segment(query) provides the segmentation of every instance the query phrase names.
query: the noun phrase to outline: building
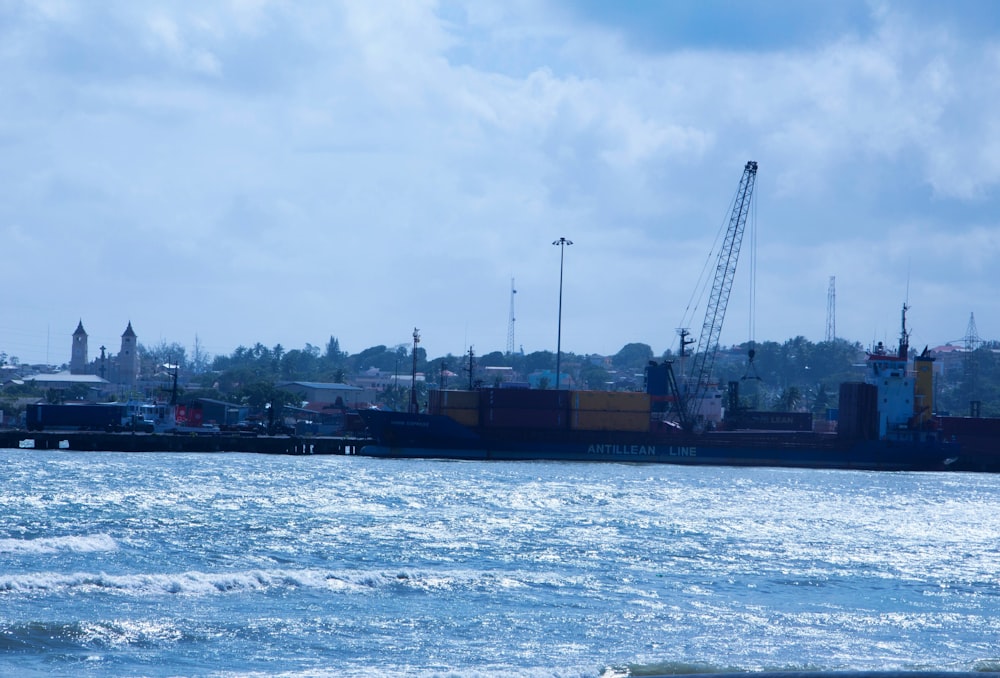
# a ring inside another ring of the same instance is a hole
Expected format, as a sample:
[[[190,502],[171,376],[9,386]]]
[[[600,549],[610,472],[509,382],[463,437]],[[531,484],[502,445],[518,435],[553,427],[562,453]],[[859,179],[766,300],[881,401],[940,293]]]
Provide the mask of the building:
[[[374,389],[339,383],[307,382],[301,381],[278,382],[274,387],[293,394],[302,402],[313,404],[327,404],[354,409],[366,406],[374,401],[376,392]]]
[[[107,354],[104,346],[100,346],[101,356],[90,362],[88,352],[88,335],[83,326],[81,318],[72,338],[70,366],[69,375],[95,375],[105,382],[131,388],[137,384],[140,371],[140,363],[137,336],[129,320],[125,330],[121,336],[121,346],[117,355]]]
[[[75,387],[83,387],[93,392],[92,400],[98,400],[108,385],[107,381],[98,376],[89,374],[73,374],[69,372],[63,371],[58,373],[46,374],[39,374],[23,377],[21,381],[45,389],[57,391],[65,391]]]
[[[83,327],[81,318],[77,328],[73,334],[70,367],[70,374],[75,375],[82,375],[87,374],[88,352],[88,336]]]

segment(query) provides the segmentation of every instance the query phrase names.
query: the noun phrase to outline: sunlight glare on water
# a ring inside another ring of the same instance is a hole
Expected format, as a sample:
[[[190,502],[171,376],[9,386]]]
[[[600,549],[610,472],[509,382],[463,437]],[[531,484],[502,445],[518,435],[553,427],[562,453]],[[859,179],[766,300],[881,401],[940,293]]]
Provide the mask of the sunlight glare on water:
[[[129,454],[3,450],[4,493],[0,493],[0,673],[123,675],[348,675],[374,670],[393,675],[500,675],[601,676],[652,667],[709,670],[973,670],[1000,665],[996,534],[1000,534],[1000,489],[994,476],[558,463],[483,463],[332,457],[275,457],[235,454]]]

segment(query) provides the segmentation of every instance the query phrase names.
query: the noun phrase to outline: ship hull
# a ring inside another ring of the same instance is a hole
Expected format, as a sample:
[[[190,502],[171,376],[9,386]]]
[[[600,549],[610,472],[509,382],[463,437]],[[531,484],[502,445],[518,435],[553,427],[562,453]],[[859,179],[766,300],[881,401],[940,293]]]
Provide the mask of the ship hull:
[[[358,454],[372,457],[508,461],[556,461],[646,463],[689,465],[760,466],[894,471],[934,471],[946,469],[958,454],[954,449],[939,442],[911,442],[869,440],[843,441],[834,434],[791,432],[711,432],[700,434],[599,431],[568,431],[474,428],[463,426],[444,416],[371,411],[362,415],[374,440],[361,447]]]

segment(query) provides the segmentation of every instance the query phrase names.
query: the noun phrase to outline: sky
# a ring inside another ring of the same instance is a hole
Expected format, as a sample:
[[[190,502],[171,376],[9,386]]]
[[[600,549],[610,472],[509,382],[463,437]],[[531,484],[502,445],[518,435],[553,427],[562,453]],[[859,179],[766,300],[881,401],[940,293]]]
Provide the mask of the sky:
[[[613,3],[600,0],[325,1],[205,0],[200,2],[0,0],[0,351],[27,363],[68,363],[72,333],[82,320],[93,359],[101,345],[116,353],[128,322],[147,347],[170,342],[224,356],[240,346],[324,347],[332,335],[349,354],[377,345],[410,345],[416,327],[429,357],[507,349],[512,303],[515,350],[613,354],[630,342],[676,351],[678,327],[700,333],[719,234],[725,228],[746,161],[759,162],[751,208],[720,342],[825,340],[831,276],[835,279],[835,336],[863,343],[896,342],[904,302],[913,347],[963,341],[973,316],[980,339],[1000,339],[1000,4],[985,0],[929,1],[672,0]]]

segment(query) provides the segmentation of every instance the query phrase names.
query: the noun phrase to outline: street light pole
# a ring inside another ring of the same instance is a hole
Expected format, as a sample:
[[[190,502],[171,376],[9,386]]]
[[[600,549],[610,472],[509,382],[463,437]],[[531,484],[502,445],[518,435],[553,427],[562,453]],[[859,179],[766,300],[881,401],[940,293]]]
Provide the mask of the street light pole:
[[[560,238],[552,243],[552,244],[560,247],[560,271],[559,294],[557,341],[556,385],[556,389],[559,390],[561,386],[561,326],[562,304],[563,276],[563,267],[565,246],[572,245],[573,242],[564,237]]]
[[[414,327],[413,336],[413,364],[411,378],[411,397],[409,411],[412,413],[418,413],[419,409],[416,392],[417,357],[417,349],[420,339],[419,330]]]

